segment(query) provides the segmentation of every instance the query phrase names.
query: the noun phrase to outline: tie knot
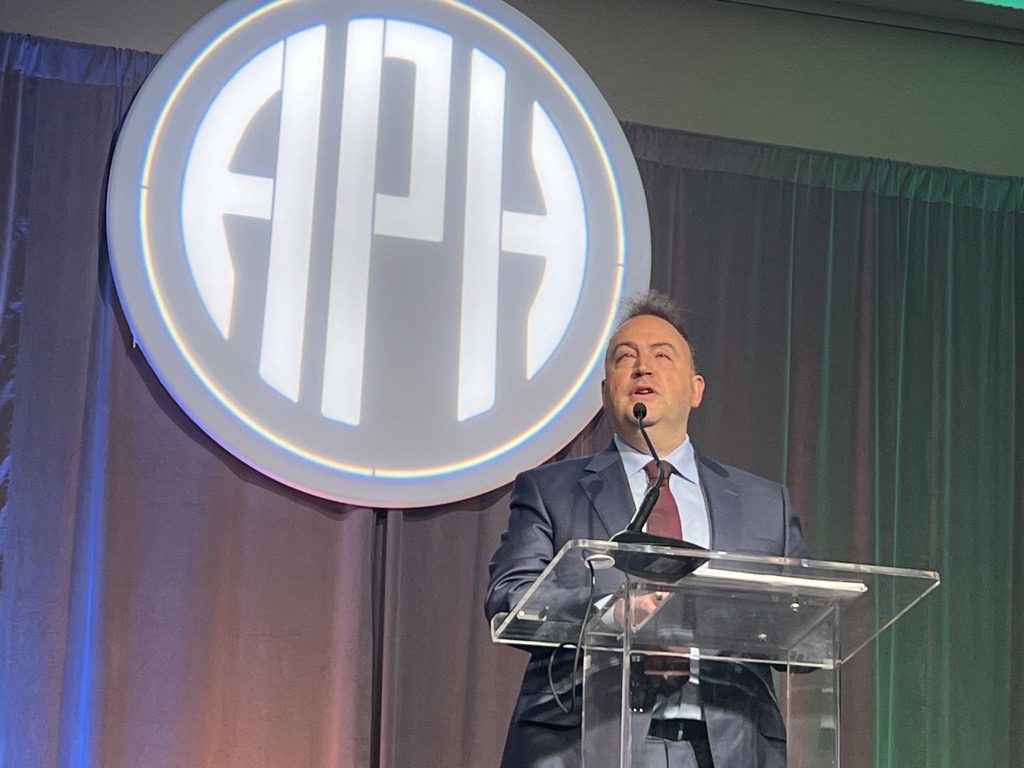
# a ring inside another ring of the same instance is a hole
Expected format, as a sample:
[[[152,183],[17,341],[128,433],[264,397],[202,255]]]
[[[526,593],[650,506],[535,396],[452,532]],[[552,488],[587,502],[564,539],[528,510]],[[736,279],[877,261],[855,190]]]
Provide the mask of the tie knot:
[[[653,460],[644,465],[644,470],[650,480],[656,480],[658,473],[657,462]],[[673,469],[672,465],[668,462],[662,461],[662,465],[664,469],[664,477],[663,484],[668,482],[669,477],[672,473]]]

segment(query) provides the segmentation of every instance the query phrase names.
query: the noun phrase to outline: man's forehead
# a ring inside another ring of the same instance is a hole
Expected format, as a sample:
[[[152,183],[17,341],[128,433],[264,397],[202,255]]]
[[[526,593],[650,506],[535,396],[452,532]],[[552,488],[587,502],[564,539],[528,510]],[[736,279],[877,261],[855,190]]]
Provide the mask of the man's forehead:
[[[667,345],[677,348],[685,348],[687,345],[685,340],[674,326],[664,319],[654,315],[639,315],[628,320],[621,324],[610,341],[609,349],[613,349],[618,346],[624,344],[652,346],[657,345]]]

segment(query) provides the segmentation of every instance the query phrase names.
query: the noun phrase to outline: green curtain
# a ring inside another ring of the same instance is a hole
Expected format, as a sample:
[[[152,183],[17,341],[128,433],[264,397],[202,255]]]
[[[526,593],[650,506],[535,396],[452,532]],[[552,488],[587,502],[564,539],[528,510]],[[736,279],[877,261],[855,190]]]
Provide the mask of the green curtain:
[[[844,677],[844,765],[884,768],[1024,768],[1024,722],[1020,700],[1024,687],[1024,425],[1024,180],[762,145],[627,124],[647,192],[653,231],[653,285],[675,297],[688,309],[700,366],[710,385],[692,427],[696,445],[708,454],[789,483],[816,557],[939,570],[943,584],[869,649]]]

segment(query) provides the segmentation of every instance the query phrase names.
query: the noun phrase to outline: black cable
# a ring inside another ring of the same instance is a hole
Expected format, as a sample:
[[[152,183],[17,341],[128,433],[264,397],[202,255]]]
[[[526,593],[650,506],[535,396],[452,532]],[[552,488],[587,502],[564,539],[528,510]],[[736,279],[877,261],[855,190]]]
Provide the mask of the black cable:
[[[594,607],[594,596],[596,588],[596,573],[592,562],[587,558],[586,563],[590,573],[590,584],[587,605],[580,627],[580,631],[576,643],[572,669],[570,675],[570,687],[571,697],[568,708],[563,702],[555,687],[553,672],[554,659],[557,653],[567,647],[573,647],[572,643],[564,642],[559,644],[550,654],[547,667],[549,685],[553,698],[558,706],[564,713],[569,714],[575,711],[577,702],[577,685],[576,680],[579,667],[581,650],[584,642],[584,635]]]

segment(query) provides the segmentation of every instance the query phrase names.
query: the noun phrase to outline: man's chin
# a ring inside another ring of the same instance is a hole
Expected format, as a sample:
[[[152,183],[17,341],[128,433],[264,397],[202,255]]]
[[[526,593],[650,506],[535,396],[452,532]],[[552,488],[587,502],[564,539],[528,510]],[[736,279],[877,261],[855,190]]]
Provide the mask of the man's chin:
[[[645,406],[647,410],[642,422],[645,428],[649,428],[657,423],[660,417],[660,414],[656,406],[649,402],[642,400],[635,401],[641,403]],[[632,414],[632,405],[626,419],[634,428],[638,428],[636,419]]]

